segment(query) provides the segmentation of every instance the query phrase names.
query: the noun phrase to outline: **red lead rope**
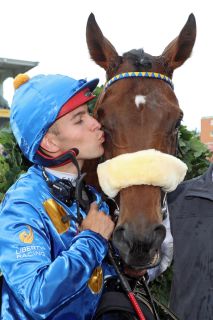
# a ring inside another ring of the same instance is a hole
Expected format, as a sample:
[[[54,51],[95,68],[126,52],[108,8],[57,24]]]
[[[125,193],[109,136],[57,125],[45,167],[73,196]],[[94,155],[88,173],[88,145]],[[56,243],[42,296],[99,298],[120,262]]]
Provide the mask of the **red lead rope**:
[[[128,295],[129,299],[131,302],[137,315],[138,315],[139,320],[146,320],[143,313],[142,312],[142,311],[135,297],[133,292],[128,292]]]
[[[113,249],[111,244],[109,241],[109,247],[108,256],[110,261],[115,269],[120,280],[121,285],[123,289],[126,293],[130,301],[131,302],[136,313],[139,318],[139,320],[146,320],[146,319],[135,297],[128,282],[124,276],[121,273],[114,259],[112,252]]]

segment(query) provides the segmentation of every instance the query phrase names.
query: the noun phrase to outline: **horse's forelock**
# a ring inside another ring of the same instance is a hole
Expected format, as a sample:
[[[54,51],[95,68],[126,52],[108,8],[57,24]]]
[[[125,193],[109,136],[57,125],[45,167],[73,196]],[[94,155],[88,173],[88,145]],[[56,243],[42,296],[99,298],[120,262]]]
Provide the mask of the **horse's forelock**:
[[[140,49],[134,49],[123,54],[123,58],[128,60],[131,61],[132,64],[138,68],[139,67],[141,67],[145,69],[146,70],[148,70],[152,68],[152,63],[151,56],[147,55],[142,48]]]
[[[129,58],[134,57],[139,59],[143,59],[145,55],[145,53],[143,49],[144,48],[139,48],[141,49],[133,49],[123,54],[123,57]]]

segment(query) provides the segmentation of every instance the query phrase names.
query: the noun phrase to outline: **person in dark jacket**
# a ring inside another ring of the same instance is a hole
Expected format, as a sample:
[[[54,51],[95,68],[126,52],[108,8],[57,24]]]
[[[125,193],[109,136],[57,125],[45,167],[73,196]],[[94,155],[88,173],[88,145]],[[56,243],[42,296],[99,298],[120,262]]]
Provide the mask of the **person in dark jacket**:
[[[181,320],[212,320],[213,318],[213,222],[213,163],[206,172],[201,176],[184,182],[178,186],[176,190],[168,196],[171,225],[171,229],[174,243],[174,264],[170,303],[171,308]]]

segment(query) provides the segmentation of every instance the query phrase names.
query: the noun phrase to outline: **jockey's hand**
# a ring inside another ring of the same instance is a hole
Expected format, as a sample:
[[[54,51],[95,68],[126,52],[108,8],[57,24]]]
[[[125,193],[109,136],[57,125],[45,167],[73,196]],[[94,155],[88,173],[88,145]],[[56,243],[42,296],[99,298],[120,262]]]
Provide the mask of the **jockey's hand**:
[[[98,210],[98,206],[96,202],[93,202],[90,207],[90,209],[86,217],[82,222],[80,228],[81,231],[88,229],[100,234],[101,235],[106,239],[109,240],[111,236],[115,226],[114,222],[110,219],[112,218],[104,212]]]

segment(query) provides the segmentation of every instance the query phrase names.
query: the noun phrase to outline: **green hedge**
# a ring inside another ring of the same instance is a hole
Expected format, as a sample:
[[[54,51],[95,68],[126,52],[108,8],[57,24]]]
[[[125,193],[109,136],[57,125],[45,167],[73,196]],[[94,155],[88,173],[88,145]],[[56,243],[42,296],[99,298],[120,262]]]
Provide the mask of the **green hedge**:
[[[20,174],[27,170],[28,164],[26,159],[24,159],[12,133],[10,128],[2,128],[0,131],[0,201],[3,197],[8,188],[16,181]]]

